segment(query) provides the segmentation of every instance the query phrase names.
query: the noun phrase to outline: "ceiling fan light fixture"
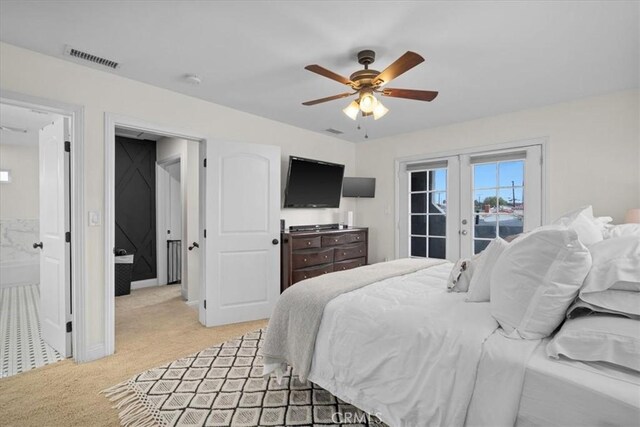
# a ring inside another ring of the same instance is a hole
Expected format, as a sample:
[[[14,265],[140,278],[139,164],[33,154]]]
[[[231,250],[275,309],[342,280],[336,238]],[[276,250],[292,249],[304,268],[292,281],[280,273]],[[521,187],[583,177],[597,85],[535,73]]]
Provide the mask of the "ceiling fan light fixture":
[[[373,111],[373,114],[374,120],[377,120],[385,115],[386,115],[389,110],[389,109],[385,107],[382,103],[383,102],[378,101],[376,106]]]
[[[355,121],[360,110],[359,103],[355,100],[354,99],[347,107],[342,110],[346,116]]]
[[[377,99],[373,95],[372,91],[368,90],[361,91],[359,102],[360,110],[365,113],[372,113],[378,103]]]

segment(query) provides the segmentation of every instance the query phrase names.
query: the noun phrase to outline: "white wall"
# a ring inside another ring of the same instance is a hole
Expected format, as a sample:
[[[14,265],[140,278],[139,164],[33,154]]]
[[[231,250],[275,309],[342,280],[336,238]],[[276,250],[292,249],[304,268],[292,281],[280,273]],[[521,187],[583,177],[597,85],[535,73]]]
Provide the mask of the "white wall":
[[[595,214],[613,216],[615,221],[622,221],[626,209],[640,206],[640,130],[639,91],[628,91],[470,121],[358,144],[356,150],[358,176],[377,177],[376,198],[358,200],[358,213],[361,223],[369,227],[371,237],[370,258],[374,263],[394,256],[394,159],[405,156],[443,152],[461,148],[478,147],[538,137],[548,137],[549,203],[550,220],[565,212],[583,205],[593,204]]]
[[[14,138],[15,134],[7,131],[0,131],[0,169],[10,170],[12,182],[8,183],[0,183],[0,287],[28,283],[33,284],[39,282],[39,260],[40,252],[32,247],[32,243],[39,241],[39,169],[38,136],[37,132],[27,136],[33,139],[27,146],[24,141],[24,136],[20,139]]]
[[[0,42],[0,88],[7,90],[84,106],[85,122],[85,174],[84,178],[86,211],[100,211],[104,218],[104,112],[114,113],[221,139],[281,146],[284,165],[289,154],[345,164],[345,172],[352,177],[355,172],[355,145],[341,140],[312,132],[134,81],[6,44]],[[85,342],[97,352],[104,339],[104,230],[102,225],[85,229],[86,243],[87,275],[86,311],[89,327]],[[337,218],[338,209],[314,210],[287,210],[281,213],[289,224],[331,222]],[[355,202],[343,201],[342,210],[354,210]]]

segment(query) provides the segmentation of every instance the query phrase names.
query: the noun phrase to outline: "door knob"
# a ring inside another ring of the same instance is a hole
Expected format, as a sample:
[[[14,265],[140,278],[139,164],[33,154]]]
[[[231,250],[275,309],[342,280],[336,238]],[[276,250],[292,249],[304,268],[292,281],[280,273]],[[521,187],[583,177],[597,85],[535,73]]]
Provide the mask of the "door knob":
[[[460,234],[465,235],[469,234],[468,233],[467,230],[462,230],[460,233]]]
[[[278,239],[273,239],[272,242],[273,245],[278,245],[279,241]],[[310,245],[310,242],[309,243]]]
[[[35,243],[33,244],[33,248],[36,249],[38,248],[43,249],[43,243],[41,242],[37,243]]]
[[[188,249],[190,251],[194,249],[195,248],[199,248],[199,244],[197,242],[193,242],[192,246],[189,246]]]

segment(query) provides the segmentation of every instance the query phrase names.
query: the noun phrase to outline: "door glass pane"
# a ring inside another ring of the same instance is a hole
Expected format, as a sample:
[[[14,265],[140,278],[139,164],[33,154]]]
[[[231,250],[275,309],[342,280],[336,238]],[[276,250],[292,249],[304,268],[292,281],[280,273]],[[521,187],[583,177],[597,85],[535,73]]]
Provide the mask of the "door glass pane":
[[[427,215],[412,215],[411,218],[411,231],[410,231],[412,235],[426,235],[426,221]]]
[[[429,213],[446,214],[446,192],[433,192],[429,194]]]
[[[427,191],[427,171],[423,172],[411,172],[411,192],[420,191]]]
[[[490,242],[490,240],[475,240],[474,243],[474,254],[476,254],[482,251],[487,247]]]
[[[447,194],[447,168],[439,168],[422,171],[410,172],[411,188],[409,192],[410,200],[410,244],[409,253],[415,257],[433,257],[444,258],[446,254],[446,226]],[[436,240],[432,242],[423,236],[437,236]],[[433,255],[431,252],[433,247]]]
[[[446,236],[446,219],[445,215],[429,215],[429,236]]]
[[[474,190],[474,211],[480,213],[491,213],[496,212],[496,189],[490,189],[486,190]]]
[[[499,228],[499,236],[502,238],[522,233],[523,231],[523,218],[510,215],[500,215]]]
[[[509,187],[513,186],[520,187],[524,185],[524,160],[519,160],[515,161],[507,161],[499,163],[499,187]]]
[[[434,191],[446,191],[446,180],[447,178],[446,173],[446,169],[437,169],[429,172],[429,176],[430,182],[429,190]]]
[[[444,259],[446,256],[446,242],[444,238],[437,238],[429,237],[429,258],[435,258]]]
[[[474,223],[474,238],[487,238],[492,239],[496,237],[497,224],[498,218],[497,220],[498,215],[491,214],[489,215],[476,215]]]
[[[411,237],[411,256],[416,257],[426,257],[426,237]]]
[[[493,188],[497,187],[497,178],[496,163],[488,163],[484,164],[478,164],[474,165],[473,175],[474,177],[474,189],[485,188]]]
[[[426,213],[426,205],[427,193],[417,193],[411,195],[411,213]]]
[[[522,211],[523,191],[523,187],[513,187],[511,188],[502,188],[498,190],[499,198],[498,200],[499,204],[499,213],[511,213],[518,208]]]

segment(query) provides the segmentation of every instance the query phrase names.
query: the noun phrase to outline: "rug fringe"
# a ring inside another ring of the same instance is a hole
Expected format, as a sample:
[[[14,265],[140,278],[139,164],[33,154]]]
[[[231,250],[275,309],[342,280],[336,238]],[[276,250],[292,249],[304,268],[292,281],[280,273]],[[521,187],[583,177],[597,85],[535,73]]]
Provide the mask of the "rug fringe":
[[[153,427],[163,424],[154,415],[153,411],[147,404],[143,393],[138,391],[133,381],[129,380],[111,387],[100,392],[106,396],[110,401],[114,402],[114,408],[119,409],[119,418],[122,426],[127,427]]]

